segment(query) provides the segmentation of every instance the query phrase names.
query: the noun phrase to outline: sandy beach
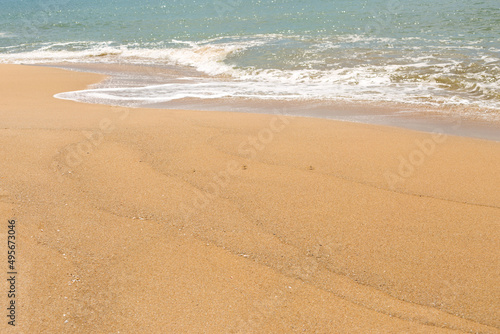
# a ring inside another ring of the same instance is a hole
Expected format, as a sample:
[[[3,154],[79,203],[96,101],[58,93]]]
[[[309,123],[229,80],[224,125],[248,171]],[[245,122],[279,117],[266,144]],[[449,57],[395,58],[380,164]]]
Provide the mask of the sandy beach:
[[[2,333],[491,333],[500,333],[500,142],[420,132],[400,128],[277,115],[180,110],[136,109],[79,103],[52,98],[54,94],[82,89],[105,78],[100,75],[34,66],[0,65],[0,211],[3,224],[0,234],[3,252]],[[8,220],[16,221],[16,327],[7,324],[7,254]]]

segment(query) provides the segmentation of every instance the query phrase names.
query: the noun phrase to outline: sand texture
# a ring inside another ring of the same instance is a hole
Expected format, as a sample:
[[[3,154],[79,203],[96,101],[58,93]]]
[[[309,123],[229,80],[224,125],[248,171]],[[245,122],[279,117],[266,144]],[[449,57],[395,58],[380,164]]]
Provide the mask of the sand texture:
[[[98,75],[42,67],[0,65],[0,206],[2,257],[2,333],[450,333],[500,333],[500,142],[425,133],[388,127],[275,115],[127,108],[77,103],[53,98],[56,93],[81,89],[103,78]],[[16,218],[18,288],[16,328],[7,325],[7,220]]]

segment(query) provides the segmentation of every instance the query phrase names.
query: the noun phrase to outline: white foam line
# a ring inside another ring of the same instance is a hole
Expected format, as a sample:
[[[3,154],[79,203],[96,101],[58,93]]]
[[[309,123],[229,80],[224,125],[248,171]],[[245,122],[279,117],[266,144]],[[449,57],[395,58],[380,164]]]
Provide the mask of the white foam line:
[[[132,46],[114,46],[112,41],[102,42],[79,41],[60,43],[43,43],[39,50],[14,54],[0,54],[0,63],[85,62],[129,63],[181,65],[194,68],[209,75],[214,76],[209,83],[202,84],[198,82],[172,85],[159,85],[118,90],[114,88],[67,93],[57,96],[60,98],[77,95],[79,99],[100,99],[146,101],[170,100],[175,98],[190,97],[208,98],[226,96],[251,97],[265,99],[336,99],[340,97],[378,101],[393,101],[423,103],[454,103],[451,91],[446,91],[439,81],[448,74],[452,80],[457,70],[462,70],[464,63],[454,60],[440,59],[432,56],[410,57],[403,53],[400,58],[405,64],[375,65],[364,64],[327,70],[313,69],[292,70],[247,68],[236,68],[224,62],[229,55],[282,38],[291,38],[278,35],[263,35],[259,38],[239,37],[229,42],[229,37],[219,38],[197,42],[173,40],[169,42],[156,44],[158,48],[139,49]],[[494,67],[490,66],[480,73],[466,73],[460,75],[465,88],[460,93],[459,102],[465,104],[482,104],[495,108],[499,107],[500,101],[482,101],[480,96],[468,93],[485,95],[500,89],[500,80],[491,81],[495,76]],[[326,46],[333,41],[374,41],[391,40],[355,35],[347,35],[325,40]],[[404,76],[421,74],[420,82],[395,82],[392,76],[396,74]],[[52,49],[69,45],[82,45],[89,49],[78,51],[56,51]],[[480,60],[481,66],[496,63],[495,57],[483,56]],[[305,67],[315,62],[321,64],[318,59],[306,60],[300,64]],[[216,79],[219,74],[232,81],[224,82]],[[474,86],[468,86],[466,81],[480,82]],[[184,47],[166,48],[173,43]],[[183,77],[195,81],[200,79]],[[422,97],[429,101],[421,102]],[[320,43],[313,47],[321,47]]]

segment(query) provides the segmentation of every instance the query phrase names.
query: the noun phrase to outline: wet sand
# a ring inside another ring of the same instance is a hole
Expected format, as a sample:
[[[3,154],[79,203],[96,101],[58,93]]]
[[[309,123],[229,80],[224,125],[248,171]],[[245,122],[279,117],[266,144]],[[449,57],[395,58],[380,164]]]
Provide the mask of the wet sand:
[[[311,117],[360,123],[400,127],[412,130],[428,132],[438,132],[450,135],[470,137],[489,140],[500,141],[500,115],[498,109],[486,109],[463,104],[459,104],[452,106],[437,106],[430,104],[415,104],[390,101],[358,101],[338,99],[329,101],[321,100],[290,100],[286,101],[245,98],[212,98],[208,99],[190,98],[184,98],[166,102],[147,103],[143,104],[137,101],[123,100],[112,100],[106,101],[112,105],[130,106],[131,102],[137,107],[148,108],[193,110],[204,111],[223,111],[272,114],[274,115],[283,113],[289,116]],[[193,69],[185,68],[180,69],[175,66],[158,66],[135,64],[120,64],[98,63],[87,64],[73,63],[58,63],[60,64],[43,65],[75,71],[97,73],[107,75],[106,79],[92,86],[94,88],[141,87],[176,83],[185,84],[185,80],[180,80],[179,77],[208,78],[207,76]],[[77,99],[81,102],[96,102],[87,101],[88,97],[81,96]],[[106,103],[101,99],[100,103]]]
[[[56,93],[81,89],[104,78],[99,75],[40,67],[1,65],[0,93],[0,214],[5,224],[0,236],[4,251],[4,276],[7,271],[7,220],[15,218],[17,226],[17,286],[15,330],[3,318],[2,332],[41,333],[135,333],[139,332],[208,333],[310,332],[320,333],[500,333],[500,228],[500,142],[412,131],[399,128],[278,115],[182,110],[134,109],[77,103],[53,98]],[[4,307],[9,302],[4,292]]]

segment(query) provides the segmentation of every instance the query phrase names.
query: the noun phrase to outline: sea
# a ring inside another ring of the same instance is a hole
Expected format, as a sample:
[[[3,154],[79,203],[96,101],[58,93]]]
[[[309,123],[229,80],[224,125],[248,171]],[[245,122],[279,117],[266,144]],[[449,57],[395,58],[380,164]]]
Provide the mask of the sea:
[[[363,106],[392,106],[393,115],[407,115],[417,111],[421,114],[466,117],[487,122],[498,122],[500,118],[500,0],[494,0],[250,0],[106,0],[1,0],[0,21],[0,63],[44,65],[108,74],[110,78],[83,91],[59,93],[55,97],[85,102],[138,107],[187,108],[272,112],[278,109],[283,113],[350,119],[355,121],[385,116],[379,111],[363,112]]]

